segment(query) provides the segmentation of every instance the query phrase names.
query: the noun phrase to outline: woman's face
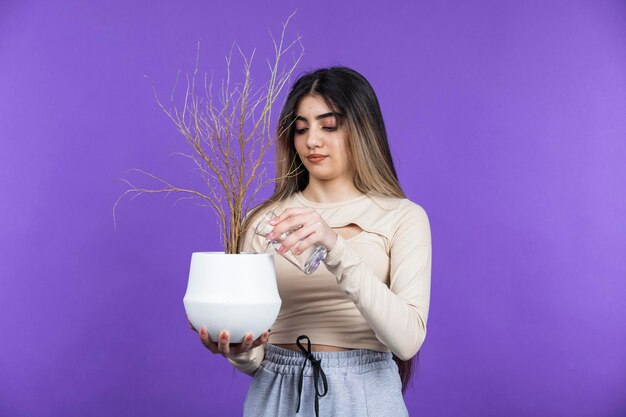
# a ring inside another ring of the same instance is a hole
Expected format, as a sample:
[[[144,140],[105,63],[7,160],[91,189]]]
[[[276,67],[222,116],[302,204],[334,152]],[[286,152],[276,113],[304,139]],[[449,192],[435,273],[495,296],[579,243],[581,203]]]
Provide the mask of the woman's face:
[[[309,178],[322,181],[337,180],[349,180],[349,161],[347,151],[347,130],[344,123],[339,126],[338,119],[327,106],[322,98],[318,96],[307,95],[300,100],[296,108],[296,118],[294,136],[294,142],[297,153],[309,173]]]

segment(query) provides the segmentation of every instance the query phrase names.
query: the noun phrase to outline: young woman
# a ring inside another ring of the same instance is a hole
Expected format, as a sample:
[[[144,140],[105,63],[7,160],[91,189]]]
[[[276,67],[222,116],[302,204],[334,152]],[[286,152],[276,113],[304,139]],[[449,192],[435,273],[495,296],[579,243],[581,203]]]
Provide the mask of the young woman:
[[[279,119],[276,166],[278,180],[273,197],[250,212],[245,225],[246,233],[240,246],[243,252],[266,252],[269,240],[253,233],[254,227],[260,216],[272,209],[279,215],[269,239],[274,239],[292,230],[277,252],[298,254],[317,243],[329,250],[323,264],[311,275],[304,274],[281,256],[275,257],[278,287],[282,302],[281,311],[271,330],[255,340],[249,333],[241,344],[229,344],[228,331],[221,332],[218,341],[212,341],[203,327],[199,333],[203,344],[214,353],[223,354],[237,369],[254,376],[244,406],[244,416],[395,416],[408,415],[402,395],[409,381],[413,361],[425,338],[430,294],[431,258],[431,238],[428,218],[423,208],[405,198],[398,182],[378,101],[369,83],[358,73],[344,66],[318,70],[301,76],[291,89]]]

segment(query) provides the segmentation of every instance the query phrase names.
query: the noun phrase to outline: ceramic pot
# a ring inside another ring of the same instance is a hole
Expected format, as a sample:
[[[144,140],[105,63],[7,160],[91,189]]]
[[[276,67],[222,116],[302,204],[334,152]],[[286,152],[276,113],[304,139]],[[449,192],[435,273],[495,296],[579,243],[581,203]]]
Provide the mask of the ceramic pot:
[[[187,289],[183,300],[187,316],[194,327],[199,330],[202,325],[206,327],[213,341],[217,341],[219,332],[226,329],[230,334],[231,343],[241,343],[246,333],[250,331],[255,339],[272,326],[278,314],[281,304],[276,282],[273,254],[259,253],[228,254],[215,252],[194,252],[192,255]]]

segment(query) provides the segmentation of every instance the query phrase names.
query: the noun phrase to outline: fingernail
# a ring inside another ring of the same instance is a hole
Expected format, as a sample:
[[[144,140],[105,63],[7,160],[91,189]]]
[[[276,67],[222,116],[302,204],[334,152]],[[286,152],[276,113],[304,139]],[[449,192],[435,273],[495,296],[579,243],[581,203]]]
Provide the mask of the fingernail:
[[[271,233],[270,232],[267,236],[266,234],[266,238],[269,240],[273,240],[274,238],[273,234]]]
[[[273,219],[269,221],[270,226],[271,225],[275,225],[277,223],[277,219]]]
[[[248,335],[246,338],[247,343],[248,342],[251,342],[253,339],[252,335]]]
[[[200,330],[200,332],[201,336],[205,337],[206,335],[206,330],[203,326]]]

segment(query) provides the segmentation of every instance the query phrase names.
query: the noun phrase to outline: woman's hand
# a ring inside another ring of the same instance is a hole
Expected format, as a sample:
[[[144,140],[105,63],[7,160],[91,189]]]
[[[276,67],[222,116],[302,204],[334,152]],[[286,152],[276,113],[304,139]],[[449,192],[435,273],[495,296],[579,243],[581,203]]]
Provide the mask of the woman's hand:
[[[189,322],[190,328],[199,334],[201,340],[205,347],[215,354],[220,354],[227,358],[231,358],[236,357],[253,349],[267,342],[269,338],[269,331],[264,332],[260,337],[253,341],[253,336],[250,332],[246,334],[242,343],[234,344],[230,345],[230,337],[227,331],[220,332],[218,342],[212,341],[208,332],[204,326],[201,327],[199,332],[195,329],[190,321]]]
[[[329,251],[334,247],[338,235],[322,218],[314,209],[306,207],[307,208],[287,208],[276,218],[269,223],[274,226],[272,232],[266,238],[273,240],[280,240],[281,236],[286,232],[291,232],[285,239],[281,241],[282,245],[277,251],[282,254],[290,250],[294,255],[298,255],[312,245],[317,243],[323,246]]]

